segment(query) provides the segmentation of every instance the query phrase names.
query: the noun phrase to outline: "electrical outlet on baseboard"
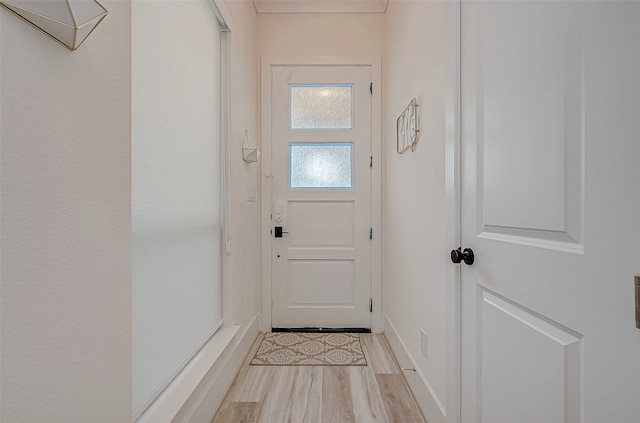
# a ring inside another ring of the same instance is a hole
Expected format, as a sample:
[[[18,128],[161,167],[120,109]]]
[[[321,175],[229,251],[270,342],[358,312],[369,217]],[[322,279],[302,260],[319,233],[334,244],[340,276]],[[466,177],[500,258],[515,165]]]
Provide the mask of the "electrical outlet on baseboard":
[[[421,349],[422,355],[426,358],[428,358],[428,337],[426,333],[423,329],[420,330],[421,338]]]

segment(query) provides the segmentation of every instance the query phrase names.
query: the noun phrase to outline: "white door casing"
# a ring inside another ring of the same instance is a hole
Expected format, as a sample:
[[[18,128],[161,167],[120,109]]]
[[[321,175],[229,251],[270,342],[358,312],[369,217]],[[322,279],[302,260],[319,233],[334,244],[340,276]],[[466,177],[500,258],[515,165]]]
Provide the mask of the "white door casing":
[[[639,38],[640,4],[632,2],[462,2],[462,246],[475,251],[475,264],[462,266],[461,337],[461,421],[465,423],[520,423],[635,422],[640,414],[637,382],[640,378],[640,334],[634,326],[633,277],[640,272],[640,223],[634,217],[640,207],[640,150],[638,113],[640,109],[640,56],[635,45]]]
[[[285,61],[265,59],[263,69],[263,144],[264,148],[263,197],[263,301],[262,327],[265,331],[275,327],[349,327],[368,328],[379,331],[379,261],[371,258],[379,255],[379,237],[369,238],[371,228],[379,228],[379,122],[372,123],[372,116],[379,115],[379,97],[370,93],[370,84],[379,76],[378,59],[295,58]],[[349,130],[300,130],[291,128],[290,111],[290,86],[317,86],[326,85],[352,86],[353,100],[353,128]],[[352,189],[297,189],[289,178],[290,155],[301,149],[325,148],[351,149],[353,165]],[[283,227],[284,235],[277,239],[273,232],[276,226]],[[370,312],[370,298],[374,303],[374,311]]]

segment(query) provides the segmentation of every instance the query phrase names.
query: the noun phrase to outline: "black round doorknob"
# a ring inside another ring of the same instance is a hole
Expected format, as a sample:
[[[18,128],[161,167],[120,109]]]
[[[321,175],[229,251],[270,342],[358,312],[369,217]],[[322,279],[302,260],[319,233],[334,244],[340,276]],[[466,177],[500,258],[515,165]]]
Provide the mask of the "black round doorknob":
[[[463,251],[459,248],[451,251],[451,259],[453,263],[459,263],[463,262],[468,265],[472,265],[474,262],[474,255],[473,251],[469,248],[465,248]]]

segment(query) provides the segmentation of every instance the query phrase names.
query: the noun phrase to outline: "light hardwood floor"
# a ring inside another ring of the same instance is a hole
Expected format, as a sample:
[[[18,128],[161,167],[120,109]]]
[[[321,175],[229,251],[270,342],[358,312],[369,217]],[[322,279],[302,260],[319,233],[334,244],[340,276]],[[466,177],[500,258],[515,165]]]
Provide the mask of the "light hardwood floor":
[[[259,336],[226,396],[212,423],[409,423],[426,423],[407,385],[383,335],[375,334],[361,334],[360,339],[368,366],[251,366],[249,363],[264,335]]]

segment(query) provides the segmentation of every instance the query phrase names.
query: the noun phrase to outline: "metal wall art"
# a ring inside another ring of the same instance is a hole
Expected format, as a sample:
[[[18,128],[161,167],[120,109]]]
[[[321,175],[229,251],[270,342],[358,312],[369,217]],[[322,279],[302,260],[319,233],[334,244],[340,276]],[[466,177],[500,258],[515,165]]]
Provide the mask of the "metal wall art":
[[[418,105],[414,97],[397,120],[397,152],[401,154],[411,147],[411,151],[415,151],[415,146],[419,138],[418,115],[417,111]]]
[[[68,48],[73,51],[77,49],[106,16],[108,12],[97,0],[9,0],[7,1],[0,1],[0,5],[33,26],[37,28]]]

